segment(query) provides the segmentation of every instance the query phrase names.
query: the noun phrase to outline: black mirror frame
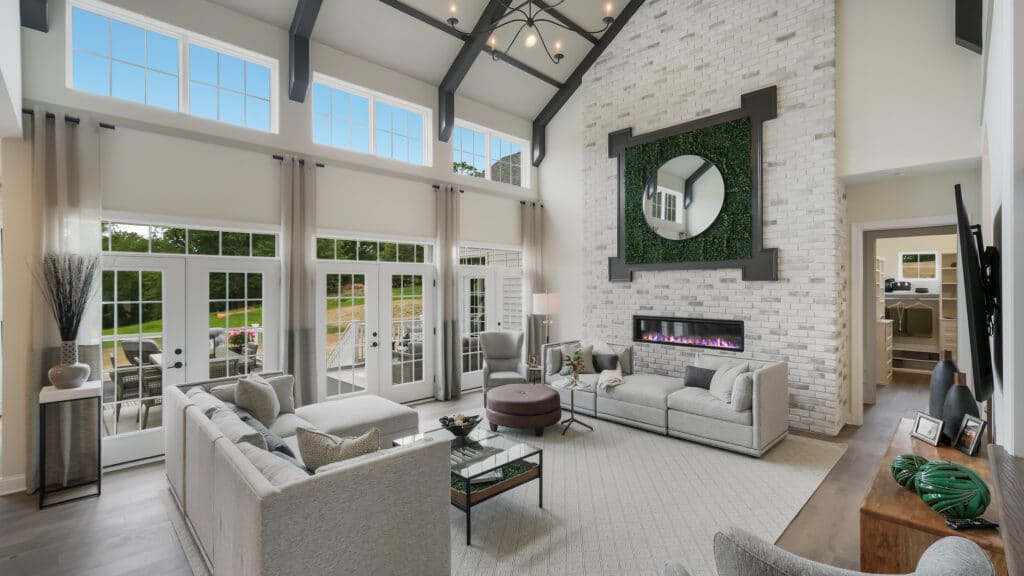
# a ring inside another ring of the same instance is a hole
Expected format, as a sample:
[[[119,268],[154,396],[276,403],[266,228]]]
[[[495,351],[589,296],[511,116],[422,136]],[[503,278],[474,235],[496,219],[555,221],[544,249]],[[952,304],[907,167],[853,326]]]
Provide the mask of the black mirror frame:
[[[741,268],[744,281],[778,281],[778,249],[763,247],[763,128],[762,123],[777,117],[777,94],[776,85],[741,95],[741,104],[739,108],[633,137],[632,127],[609,133],[609,157],[618,159],[617,256],[609,258],[609,282],[631,282],[633,270],[668,270]],[[625,172],[625,152],[627,148],[702,129],[743,118],[749,118],[751,122],[750,164],[751,176],[751,209],[752,235],[751,258],[736,260],[672,262],[646,264],[628,264],[625,259],[625,221],[626,199]]]

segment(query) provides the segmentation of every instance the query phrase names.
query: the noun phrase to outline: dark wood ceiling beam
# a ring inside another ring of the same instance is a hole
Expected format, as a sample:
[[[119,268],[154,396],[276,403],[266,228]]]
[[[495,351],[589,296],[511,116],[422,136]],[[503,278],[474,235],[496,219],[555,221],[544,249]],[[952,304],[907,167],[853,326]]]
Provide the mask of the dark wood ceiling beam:
[[[460,32],[446,23],[436,19],[429,15],[399,0],[379,0],[384,4],[394,8],[463,42],[469,40],[471,35]],[[483,51],[504,62],[556,88],[560,88],[564,85],[556,79],[498,50],[494,50],[485,44]]]
[[[454,96],[455,92],[468,73],[474,62],[486,45],[488,37],[482,32],[497,23],[506,14],[507,8],[501,0],[490,0],[474,26],[473,31],[465,41],[440,84],[438,89],[439,97],[439,139],[444,142],[449,141],[454,128]]]
[[[47,0],[20,0],[20,18],[21,26],[46,33],[49,29],[48,22],[48,4]]]
[[[544,0],[532,0],[532,3],[539,8],[548,10],[544,13],[565,26],[570,30],[593,44],[597,44],[599,39],[572,20],[556,9],[551,8]]]
[[[298,0],[292,22],[289,31],[289,97],[291,101],[304,102],[310,84],[310,70],[309,49],[310,37],[322,4],[322,0]]]
[[[546,153],[546,127],[581,85],[583,77],[590,69],[636,12],[643,4],[645,0],[630,0],[615,19],[611,25],[564,83],[564,85],[552,98],[533,122],[532,161],[534,166],[539,166],[543,160]]]

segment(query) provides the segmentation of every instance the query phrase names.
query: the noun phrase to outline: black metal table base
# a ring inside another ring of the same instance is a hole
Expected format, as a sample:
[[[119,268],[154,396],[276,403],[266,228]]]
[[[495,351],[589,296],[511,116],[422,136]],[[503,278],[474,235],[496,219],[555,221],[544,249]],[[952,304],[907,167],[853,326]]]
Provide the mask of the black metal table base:
[[[464,507],[454,502],[451,503],[458,508],[464,511],[466,522],[466,545],[471,547],[471,511],[473,506],[478,505],[517,487],[522,486],[534,481],[533,479],[522,483],[482,499],[474,503],[471,499],[471,482],[467,478],[465,482],[464,495],[466,504]],[[543,508],[543,452],[537,453],[538,459],[538,475],[536,479],[539,491],[538,502],[539,508]]]
[[[572,424],[578,424],[592,431],[594,430],[592,426],[576,418],[574,406],[574,394],[575,388],[570,388],[570,400],[569,407],[570,417],[560,422],[564,425],[561,433],[563,437]]]

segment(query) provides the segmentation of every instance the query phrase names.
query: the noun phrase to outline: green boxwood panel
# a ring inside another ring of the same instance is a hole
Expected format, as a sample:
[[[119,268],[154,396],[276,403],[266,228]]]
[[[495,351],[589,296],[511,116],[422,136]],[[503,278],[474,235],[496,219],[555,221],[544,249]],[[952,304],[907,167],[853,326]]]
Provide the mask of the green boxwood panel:
[[[752,250],[752,227],[751,204],[752,175],[750,170],[751,122],[748,117],[651,142],[627,148],[625,152],[625,259],[628,264],[645,264],[718,261],[750,259]],[[658,235],[647,225],[643,211],[643,196],[647,177],[668,161],[678,156],[688,154],[698,155],[713,163],[722,173],[725,186],[725,195],[722,211],[709,228],[699,235],[683,241],[668,240]]]

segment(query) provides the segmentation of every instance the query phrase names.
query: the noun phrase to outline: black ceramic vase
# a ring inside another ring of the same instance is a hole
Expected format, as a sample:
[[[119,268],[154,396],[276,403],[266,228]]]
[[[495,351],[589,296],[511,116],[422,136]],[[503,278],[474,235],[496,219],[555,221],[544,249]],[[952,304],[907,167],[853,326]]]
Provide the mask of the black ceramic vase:
[[[954,379],[954,384],[947,393],[943,407],[942,415],[943,425],[943,437],[945,441],[950,443],[954,442],[959,432],[965,413],[977,417],[979,416],[978,406],[972,393],[966,384],[966,375],[961,372],[957,372]]]
[[[948,391],[953,387],[954,381],[954,377],[958,369],[952,358],[952,351],[945,350],[941,352],[940,361],[936,364],[931,376],[930,389],[929,415],[935,418],[943,419],[943,408]]]

